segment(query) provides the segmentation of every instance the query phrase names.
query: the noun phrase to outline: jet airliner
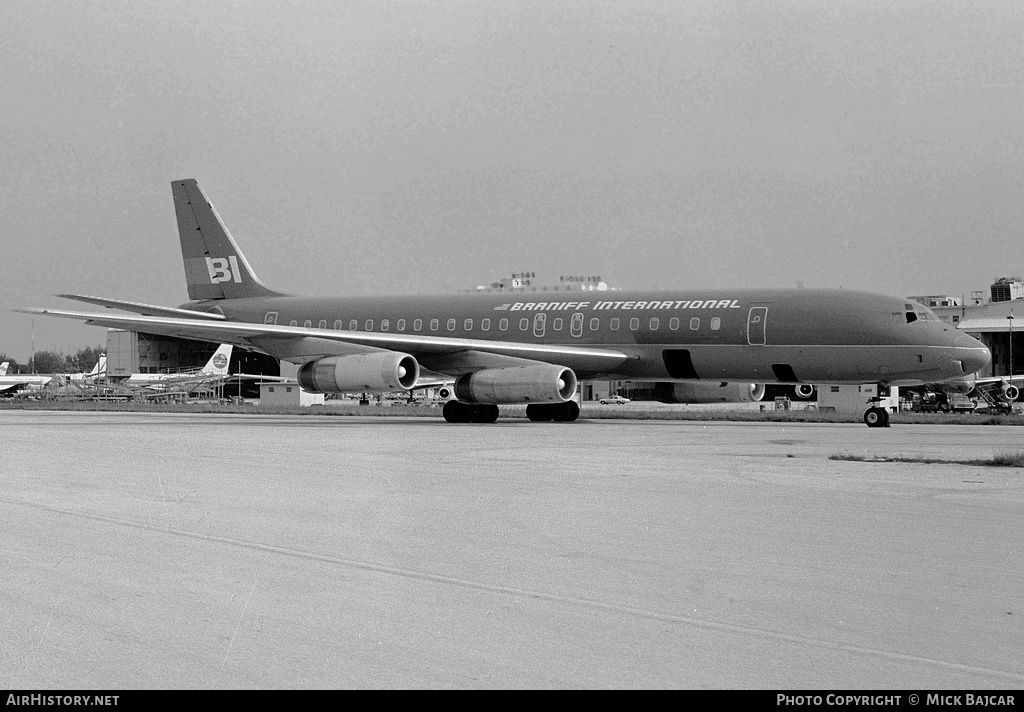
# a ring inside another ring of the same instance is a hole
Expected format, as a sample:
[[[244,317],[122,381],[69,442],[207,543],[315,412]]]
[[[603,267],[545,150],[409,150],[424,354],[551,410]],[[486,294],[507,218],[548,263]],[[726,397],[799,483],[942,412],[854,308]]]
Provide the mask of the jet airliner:
[[[857,291],[802,289],[691,289],[603,293],[557,290],[422,296],[309,297],[284,295],[263,285],[196,180],[186,179],[171,183],[190,302],[174,308],[82,295],[60,296],[131,313],[118,314],[39,309],[21,311],[83,320],[89,324],[241,346],[301,365],[297,375],[302,388],[312,392],[408,391],[417,387],[422,373],[454,379],[454,397],[442,411],[448,422],[495,422],[503,404],[526,404],[530,421],[574,421],[580,413],[575,397],[579,378],[670,382],[682,391],[719,387],[721,381],[794,384],[879,382],[896,385],[940,381],[977,372],[991,360],[984,344],[941,323],[928,308],[903,298]],[[864,416],[869,426],[888,423],[884,410],[872,406]]]

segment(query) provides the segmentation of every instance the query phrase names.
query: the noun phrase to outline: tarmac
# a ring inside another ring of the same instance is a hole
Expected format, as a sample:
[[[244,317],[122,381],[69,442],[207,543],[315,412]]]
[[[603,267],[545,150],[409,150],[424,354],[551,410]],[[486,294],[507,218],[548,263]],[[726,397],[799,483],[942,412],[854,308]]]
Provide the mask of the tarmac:
[[[836,453],[982,459],[1020,449],[1021,429],[1000,426],[900,425],[878,430],[855,424],[596,420],[560,423],[445,424],[440,418],[210,415],[7,411],[0,414],[4,443],[0,475],[0,683],[11,689],[555,688],[930,689],[1020,689],[1024,681],[1024,472],[1020,468],[829,460]]]

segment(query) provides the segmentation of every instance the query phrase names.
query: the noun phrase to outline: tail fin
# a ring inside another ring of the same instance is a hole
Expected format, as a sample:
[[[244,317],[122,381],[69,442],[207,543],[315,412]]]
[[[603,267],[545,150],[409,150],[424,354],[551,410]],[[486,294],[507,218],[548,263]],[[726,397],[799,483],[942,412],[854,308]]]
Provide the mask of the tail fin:
[[[1,363],[0,364],[0,375],[6,375],[8,370],[9,365],[9,361],[5,361]]]
[[[88,375],[90,377],[104,377],[106,374],[106,354],[100,354],[98,361]]]
[[[185,179],[171,182],[189,296],[193,300],[281,296],[263,285],[256,276],[214,208],[194,179]]]
[[[233,346],[229,344],[221,344],[206,364],[202,369],[202,374],[207,375],[224,376],[228,375],[228,370]]]

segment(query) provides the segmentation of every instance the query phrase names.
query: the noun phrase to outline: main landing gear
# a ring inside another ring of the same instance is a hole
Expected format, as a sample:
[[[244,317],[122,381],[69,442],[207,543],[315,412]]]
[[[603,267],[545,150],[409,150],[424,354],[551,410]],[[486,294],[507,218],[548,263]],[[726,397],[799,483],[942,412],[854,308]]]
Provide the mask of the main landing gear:
[[[580,413],[580,406],[574,401],[568,401],[563,403],[549,404],[531,404],[527,406],[527,416],[529,420],[536,422],[552,421],[559,422],[571,422],[576,421]]]
[[[497,420],[499,413],[498,405],[489,404],[465,403],[453,400],[445,403],[443,410],[443,418],[450,423],[492,423]],[[549,421],[562,422],[571,422],[577,420],[580,413],[580,407],[574,400],[562,403],[531,404],[527,406],[527,416],[530,421],[539,422]]]
[[[497,420],[499,413],[498,405],[490,404],[468,404],[453,400],[445,403],[443,410],[443,418],[450,423],[492,423]]]
[[[886,408],[878,406],[878,399],[873,399],[868,403],[875,403],[865,413],[863,419],[865,423],[868,427],[890,427],[890,419],[889,412]]]

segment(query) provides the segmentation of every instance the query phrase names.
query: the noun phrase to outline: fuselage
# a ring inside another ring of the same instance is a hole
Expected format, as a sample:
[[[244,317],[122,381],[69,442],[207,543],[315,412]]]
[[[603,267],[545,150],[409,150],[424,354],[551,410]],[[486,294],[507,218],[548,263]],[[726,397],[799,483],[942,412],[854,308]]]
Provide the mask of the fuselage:
[[[575,368],[581,377],[663,380],[713,379],[721,381],[914,384],[960,377],[983,368],[991,357],[985,345],[943,323],[926,308],[898,297],[846,290],[737,290],[599,292],[583,291],[494,292],[454,295],[345,297],[341,298],[275,296],[191,302],[185,308],[223,313],[228,320],[308,328],[313,339],[319,330],[361,332],[429,342],[431,337],[513,343],[613,349],[626,355],[615,367],[588,367],[585,358],[574,364],[564,355],[537,355],[530,358]],[[425,367],[443,373],[458,373],[464,362],[434,349],[416,356]],[[258,344],[274,357],[293,358],[291,353],[276,353],[272,339]]]

